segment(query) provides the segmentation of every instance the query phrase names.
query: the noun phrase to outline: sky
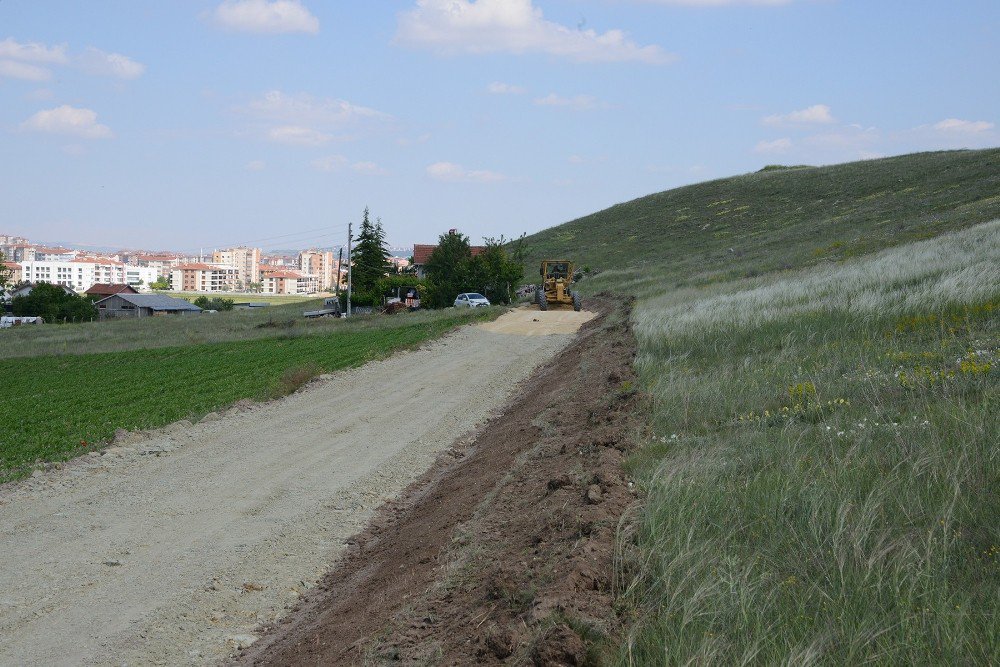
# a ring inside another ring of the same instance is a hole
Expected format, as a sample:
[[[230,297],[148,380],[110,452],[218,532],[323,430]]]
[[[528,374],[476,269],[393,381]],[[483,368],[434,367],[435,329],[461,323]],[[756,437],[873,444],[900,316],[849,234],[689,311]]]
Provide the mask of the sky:
[[[453,227],[473,239],[528,234],[655,191],[758,169],[767,164],[827,164],[928,150],[1000,146],[1000,3],[996,0],[198,0],[0,0],[0,232],[85,245],[195,251],[244,243],[268,249],[343,244],[349,222],[357,224],[365,207],[381,219],[393,246],[432,242]]]

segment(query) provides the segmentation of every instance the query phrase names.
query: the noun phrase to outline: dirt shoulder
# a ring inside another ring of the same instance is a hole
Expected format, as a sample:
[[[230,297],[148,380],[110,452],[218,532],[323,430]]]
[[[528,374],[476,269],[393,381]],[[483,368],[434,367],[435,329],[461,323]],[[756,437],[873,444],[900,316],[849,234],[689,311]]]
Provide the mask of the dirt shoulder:
[[[454,452],[454,460],[431,469],[398,501],[383,508],[370,526],[354,539],[339,563],[295,610],[238,659],[245,665],[396,663],[401,664],[581,664],[598,659],[605,639],[613,641],[619,628],[614,609],[613,563],[618,522],[636,497],[622,470],[623,460],[646,426],[632,368],[635,350],[625,305],[596,299],[587,306],[600,312],[559,356],[536,372],[504,414],[490,421],[473,443]]]
[[[568,344],[571,334],[530,337],[494,333],[471,325],[422,348],[327,377],[286,398],[209,416],[200,424],[180,423],[155,433],[126,434],[118,445],[0,488],[0,664],[213,664],[254,639],[253,629],[283,616],[322,576],[381,505],[408,487],[464,434],[470,434],[508,403],[521,381]]]

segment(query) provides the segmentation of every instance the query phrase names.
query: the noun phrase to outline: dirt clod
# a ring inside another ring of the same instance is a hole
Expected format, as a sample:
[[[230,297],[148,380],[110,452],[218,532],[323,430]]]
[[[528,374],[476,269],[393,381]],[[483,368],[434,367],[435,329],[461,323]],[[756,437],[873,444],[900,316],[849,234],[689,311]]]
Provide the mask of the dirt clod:
[[[583,665],[586,655],[586,647],[582,639],[570,628],[565,623],[550,628],[539,640],[532,654],[532,662],[539,667],[551,667],[574,666]]]

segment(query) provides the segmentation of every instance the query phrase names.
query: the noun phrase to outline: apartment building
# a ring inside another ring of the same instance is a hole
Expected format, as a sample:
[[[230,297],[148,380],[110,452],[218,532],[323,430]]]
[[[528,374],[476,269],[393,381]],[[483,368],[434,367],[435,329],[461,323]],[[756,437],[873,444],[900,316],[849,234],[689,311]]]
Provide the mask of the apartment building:
[[[334,290],[340,273],[340,264],[332,251],[307,250],[299,253],[298,259],[300,271],[306,274],[317,276],[319,289],[324,290]]]
[[[178,264],[171,270],[170,277],[171,288],[175,291],[216,292],[233,291],[241,280],[239,269],[230,265],[199,263]]]
[[[239,281],[245,286],[250,283],[256,283],[260,282],[261,249],[244,247],[243,246],[221,250],[216,250],[213,254],[213,264],[224,265],[236,268],[239,272]]]
[[[157,278],[161,277],[169,279],[174,268],[183,263],[178,255],[162,254],[139,254],[136,258],[136,264],[141,267],[147,267],[152,269],[156,272]]]
[[[318,291],[318,276],[304,273],[300,271],[262,267],[261,280],[263,294],[311,294]]]
[[[8,282],[12,285],[16,285],[22,281],[22,269],[20,264],[16,262],[5,262],[2,263],[4,267],[9,270]]]
[[[135,266],[126,264],[124,268],[125,270],[125,284],[135,287],[140,287],[148,290],[148,286],[159,279],[159,274],[157,269],[151,267]]]
[[[22,280],[29,282],[46,282],[66,286],[78,292],[84,292],[96,283],[110,283],[119,284],[125,282],[125,264],[109,258],[79,258],[68,261],[24,261],[20,263],[22,271]]]

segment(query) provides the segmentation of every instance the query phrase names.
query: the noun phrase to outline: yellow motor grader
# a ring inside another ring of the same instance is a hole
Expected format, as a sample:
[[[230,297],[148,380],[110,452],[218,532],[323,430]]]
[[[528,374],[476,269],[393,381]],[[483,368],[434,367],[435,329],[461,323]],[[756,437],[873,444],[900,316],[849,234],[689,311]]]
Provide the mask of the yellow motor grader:
[[[567,260],[544,260],[541,262],[540,273],[543,282],[536,288],[535,301],[541,311],[548,311],[551,307],[570,306],[576,311],[581,311],[582,303],[579,293],[569,289],[573,283],[573,263]]]

